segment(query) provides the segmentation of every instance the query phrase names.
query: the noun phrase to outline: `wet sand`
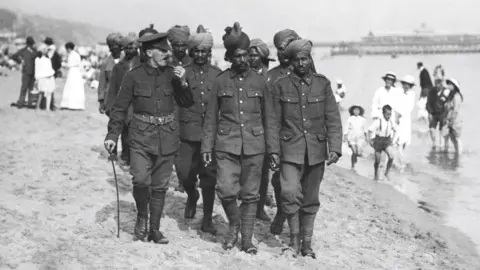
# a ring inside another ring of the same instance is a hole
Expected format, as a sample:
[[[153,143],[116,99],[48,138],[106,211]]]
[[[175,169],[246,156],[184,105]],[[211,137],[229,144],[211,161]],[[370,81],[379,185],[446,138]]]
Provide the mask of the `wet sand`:
[[[117,167],[121,195],[121,238],[116,239],[116,197],[112,169],[103,146],[107,118],[97,112],[96,91],[87,90],[87,110],[82,112],[65,111],[47,112],[12,108],[8,105],[18,97],[20,74],[12,72],[9,77],[0,77],[0,118],[2,125],[0,132],[0,179],[2,187],[0,191],[0,269],[314,269],[480,269],[480,259],[471,240],[456,230],[442,225],[438,217],[425,213],[406,197],[389,186],[377,183],[336,166],[328,167],[321,190],[322,206],[317,216],[314,238],[314,249],[317,254],[317,260],[306,258],[292,259],[281,256],[281,248],[288,240],[288,225],[284,229],[285,233],[277,239],[268,233],[268,224],[255,222],[255,240],[259,247],[259,254],[255,256],[246,255],[237,249],[227,252],[220,247],[227,230],[226,218],[220,203],[216,201],[214,222],[219,228],[219,236],[213,237],[199,231],[202,214],[202,203],[200,199],[196,218],[189,225],[183,221],[183,211],[186,195],[173,191],[174,182],[168,194],[166,212],[160,227],[170,240],[170,245],[155,245],[150,243],[134,242],[132,236],[136,213],[131,191],[130,175]],[[57,105],[60,104],[61,91],[56,91]],[[273,216],[274,210],[268,212]]]

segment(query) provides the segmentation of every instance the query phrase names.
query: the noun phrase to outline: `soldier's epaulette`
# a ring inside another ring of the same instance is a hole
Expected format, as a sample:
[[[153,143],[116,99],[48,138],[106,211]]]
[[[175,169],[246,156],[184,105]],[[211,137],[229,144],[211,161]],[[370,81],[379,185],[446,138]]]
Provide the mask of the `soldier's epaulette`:
[[[131,71],[138,68],[142,66],[142,63],[138,63],[136,64],[132,67],[130,71]]]
[[[181,66],[186,69],[186,68],[191,66],[192,64],[193,63],[188,63],[188,64]]]
[[[328,80],[328,79],[325,75],[317,73],[314,73],[313,76],[320,77]]]
[[[230,70],[230,68],[229,68],[225,69],[225,70],[220,72],[216,77],[218,77],[225,73],[226,72]]]
[[[211,65],[212,68],[218,71],[222,72],[222,71],[219,67],[215,65]]]
[[[285,79],[289,77],[289,74],[285,74],[280,76],[274,81],[270,83],[276,83],[280,81],[281,80]]]

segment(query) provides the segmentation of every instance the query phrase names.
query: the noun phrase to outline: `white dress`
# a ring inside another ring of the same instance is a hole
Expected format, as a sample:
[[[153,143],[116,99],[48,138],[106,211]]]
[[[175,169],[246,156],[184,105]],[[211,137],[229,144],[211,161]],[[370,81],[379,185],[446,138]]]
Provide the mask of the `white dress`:
[[[62,97],[61,108],[64,108],[76,110],[85,110],[85,97],[84,82],[82,77],[81,64],[81,59],[79,54],[75,51],[71,51],[68,56],[67,65],[69,69],[66,81],[64,88]]]
[[[401,145],[405,144],[408,145],[411,143],[412,125],[412,112],[415,106],[415,95],[414,91],[410,90],[400,95],[399,101],[397,104],[397,109],[401,116],[399,122],[398,128],[397,129],[397,133],[398,143]]]
[[[383,114],[382,112],[383,106],[388,105],[392,107],[393,111],[397,111],[398,100],[400,95],[404,91],[392,86],[388,91],[385,87],[380,87],[375,93],[372,102],[372,112],[371,114],[372,118],[381,118]],[[395,117],[394,113],[391,117]]]

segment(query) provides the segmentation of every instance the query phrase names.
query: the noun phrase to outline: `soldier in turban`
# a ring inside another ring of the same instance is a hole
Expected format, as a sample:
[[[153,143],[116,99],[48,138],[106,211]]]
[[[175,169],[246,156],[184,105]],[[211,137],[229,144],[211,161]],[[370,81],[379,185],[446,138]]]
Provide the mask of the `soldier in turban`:
[[[107,36],[106,41],[108,47],[110,51],[110,55],[105,58],[101,64],[100,68],[100,72],[98,92],[99,111],[103,114],[105,111],[105,100],[109,87],[110,79],[113,68],[113,66],[119,62],[122,50],[121,46],[121,42],[123,38],[120,33],[112,33]]]
[[[266,77],[267,75],[269,63],[276,60],[269,58],[270,52],[267,44],[260,39],[256,39],[252,39],[250,44],[249,53],[249,60],[250,66],[253,70],[262,75]]]
[[[299,39],[291,42],[285,49],[285,54],[289,59],[292,66],[292,73],[287,76],[280,77],[272,85],[273,106],[276,112],[275,119],[271,124],[277,129],[271,134],[279,134],[281,141],[276,138],[272,153],[281,153],[281,157],[275,154],[270,155],[270,161],[273,168],[279,167],[281,175],[281,208],[288,221],[290,232],[290,249],[295,257],[300,253],[304,256],[315,258],[315,253],[312,248],[314,221],[320,205],[319,198],[319,190],[326,166],[337,162],[341,155],[342,143],[342,125],[339,112],[331,86],[330,82],[325,76],[313,72],[311,54],[312,44],[309,40]],[[288,93],[299,93],[297,97],[288,96]]]
[[[202,160],[200,151],[201,147],[202,127],[214,80],[222,72],[219,68],[210,64],[208,60],[213,44],[213,38],[211,34],[205,32],[201,24],[197,29],[197,33],[190,36],[188,43],[188,52],[193,62],[185,66],[187,83],[192,87],[195,104],[187,108],[179,108],[180,130],[181,145],[175,160],[175,165],[178,178],[188,196],[184,214],[185,219],[191,219],[195,217],[196,211],[196,205],[199,198],[199,193],[197,189],[197,176],[200,181],[203,203],[203,218],[201,226],[202,231],[215,235],[217,231],[212,222],[212,218],[215,196],[216,174],[216,163],[213,162],[205,166]]]
[[[174,65],[184,66],[190,63],[190,59],[187,54],[187,46],[189,39],[190,34],[190,30],[188,26],[182,26],[176,25],[168,30],[168,40],[172,46],[173,52],[173,59]]]
[[[216,168],[217,178],[217,193],[229,221],[229,233],[225,240],[223,248],[227,250],[232,249],[237,243],[240,231],[242,236],[242,251],[252,254],[257,254],[257,247],[253,245],[252,240],[260,186],[264,157],[269,148],[269,144],[265,142],[265,134],[270,134],[268,123],[274,118],[271,103],[271,98],[264,76],[258,74],[249,68],[248,61],[248,49],[250,45],[250,39],[241,29],[239,23],[235,23],[233,28],[227,26],[223,40],[226,51],[225,58],[231,62],[231,67],[218,75],[214,80],[203,128],[203,134],[201,144],[201,151],[204,163],[211,164],[214,159],[217,164]],[[239,208],[236,201],[239,195],[242,202]]]

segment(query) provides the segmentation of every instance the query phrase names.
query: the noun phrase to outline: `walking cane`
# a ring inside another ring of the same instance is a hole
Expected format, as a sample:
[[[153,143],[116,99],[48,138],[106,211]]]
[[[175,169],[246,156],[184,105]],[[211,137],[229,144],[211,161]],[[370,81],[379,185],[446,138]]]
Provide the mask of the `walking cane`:
[[[116,155],[112,154],[111,154],[109,158],[109,159],[111,162],[113,170],[115,182],[116,189],[117,203],[117,238],[119,238],[120,234],[120,211],[119,194],[118,183],[115,166],[114,161],[115,160],[117,159]]]

